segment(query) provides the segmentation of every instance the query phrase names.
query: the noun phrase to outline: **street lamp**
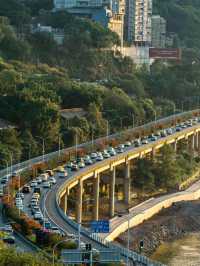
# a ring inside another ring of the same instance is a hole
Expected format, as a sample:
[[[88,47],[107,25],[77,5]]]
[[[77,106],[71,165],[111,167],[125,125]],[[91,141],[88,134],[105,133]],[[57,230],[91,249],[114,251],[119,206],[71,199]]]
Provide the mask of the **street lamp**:
[[[64,242],[67,242],[68,240],[69,239],[64,239],[60,241],[55,244],[52,249],[52,255],[53,261],[52,259],[53,266],[55,265],[55,250],[58,245]]]
[[[7,185],[8,191],[8,196],[9,194],[9,171],[8,166],[9,164],[7,160],[5,159],[1,160],[4,161],[6,164],[6,173],[8,180],[8,187]]]
[[[78,247],[80,250],[81,242],[81,226],[82,224],[86,224],[87,223],[77,222],[78,226]],[[84,202],[90,201],[94,201],[96,199],[86,199],[82,201],[82,205]],[[68,199],[71,201],[77,202],[77,200],[73,199]]]
[[[134,113],[132,113],[132,128],[134,128],[135,124],[135,120]]]
[[[127,238],[127,247],[126,262],[126,266],[129,266],[129,252],[128,252],[130,248],[130,214],[129,209],[127,209],[128,219],[128,223]],[[123,215],[119,214],[118,213],[118,217],[123,217]]]
[[[42,141],[42,150],[43,162],[44,162],[45,148],[45,139],[39,136],[34,136],[37,138],[41,139]]]

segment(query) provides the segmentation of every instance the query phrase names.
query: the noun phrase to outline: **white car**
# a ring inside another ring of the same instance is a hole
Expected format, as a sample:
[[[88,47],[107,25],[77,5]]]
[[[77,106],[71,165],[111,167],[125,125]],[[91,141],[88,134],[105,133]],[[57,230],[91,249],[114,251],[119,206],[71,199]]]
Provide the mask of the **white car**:
[[[32,198],[31,200],[31,204],[34,203],[38,203],[39,199],[40,198]]]
[[[123,144],[119,144],[119,146],[118,147],[122,149],[126,148],[125,147],[125,145]]]
[[[36,211],[38,212],[35,212],[34,217],[35,220],[42,220],[43,218],[43,216],[41,212],[40,211]]]
[[[23,204],[18,204],[20,205],[16,205],[16,206],[19,210],[23,211],[24,208]]]
[[[98,155],[96,159],[96,161],[103,161],[103,159],[104,159],[102,155]]]
[[[42,179],[39,175],[37,178],[36,176],[37,183],[40,184],[42,183]]]
[[[38,185],[37,182],[38,181],[32,181],[30,185],[32,187],[36,187]]]
[[[90,159],[96,159],[97,157],[97,153],[91,153],[90,157],[92,158]]]
[[[50,177],[49,182],[52,184],[56,184],[56,179],[54,177]]]
[[[44,182],[43,184],[43,188],[50,188],[51,187],[51,183],[47,181],[48,182]]]
[[[80,168],[84,168],[85,167],[85,163],[82,161],[78,163],[78,167]]]
[[[124,149],[119,146],[117,149],[117,153],[123,153],[124,151]]]
[[[114,148],[110,146],[110,148],[109,146],[107,150],[110,154],[110,152],[116,150]]]
[[[16,198],[19,198],[24,199],[24,194],[21,192],[17,192],[16,194]]]
[[[104,158],[107,159],[105,158],[110,158],[111,156],[108,152],[104,152],[103,155]]]
[[[124,145],[124,146],[129,147],[131,146],[131,142],[130,141],[126,141]]]
[[[43,175],[42,173],[40,177],[42,180],[42,182],[46,182],[48,179],[49,175],[47,173],[43,173]]]
[[[23,204],[23,202],[21,198],[16,198],[15,201],[16,205],[19,204]]]
[[[33,193],[32,198],[33,199],[39,199],[40,198],[40,194],[38,193]]]
[[[2,231],[7,232],[12,234],[13,232],[12,226],[8,224],[2,227],[0,227],[0,231]]]
[[[0,197],[3,197],[4,193],[4,192],[3,188],[0,188]]]
[[[115,150],[113,148],[113,150],[109,152],[110,156],[115,156],[117,154]]]
[[[68,174],[66,170],[62,169],[61,168],[58,172],[57,170],[57,175],[59,178],[63,178],[67,177]]]
[[[87,161],[91,159],[89,155],[85,155],[83,159],[85,161]]]
[[[144,144],[142,145],[148,144],[148,140],[147,139],[143,139],[141,143]]]

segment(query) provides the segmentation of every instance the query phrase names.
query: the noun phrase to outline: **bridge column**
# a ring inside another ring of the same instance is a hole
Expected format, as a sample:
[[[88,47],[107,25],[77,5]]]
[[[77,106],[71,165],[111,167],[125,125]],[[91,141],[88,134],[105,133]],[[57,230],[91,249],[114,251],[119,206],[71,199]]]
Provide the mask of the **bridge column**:
[[[64,196],[63,203],[63,210],[66,215],[67,212],[67,207],[68,199],[69,191],[67,187],[66,192]]]
[[[189,148],[192,152],[194,150],[195,144],[195,135],[194,134],[192,135],[189,137],[188,138]]]
[[[176,138],[173,144],[174,146],[174,151],[177,152],[177,142],[178,142]]]
[[[130,161],[127,161],[126,164],[125,173],[124,188],[124,195],[125,203],[129,204],[130,203],[131,195],[131,185],[130,170]]]
[[[83,188],[83,181],[81,180],[79,180],[77,192],[77,196],[76,211],[76,219],[77,223],[81,223],[82,221],[82,204]]]
[[[110,205],[109,209],[110,217],[113,217],[114,216],[115,206],[115,185],[116,173],[116,169],[114,166],[112,169],[112,172],[110,180],[109,193],[110,201]]]
[[[93,212],[94,220],[98,221],[99,217],[99,192],[100,178],[100,174],[98,173],[96,174],[95,172],[94,181],[94,189],[93,187],[94,196],[93,194],[94,200],[94,208]]]
[[[198,152],[199,146],[199,132],[196,132],[195,137],[195,148]]]
[[[153,146],[151,153],[151,159],[155,159],[154,158],[156,154],[156,151],[154,147]]]
[[[198,148],[197,149],[199,153],[200,151],[200,132],[198,132]]]

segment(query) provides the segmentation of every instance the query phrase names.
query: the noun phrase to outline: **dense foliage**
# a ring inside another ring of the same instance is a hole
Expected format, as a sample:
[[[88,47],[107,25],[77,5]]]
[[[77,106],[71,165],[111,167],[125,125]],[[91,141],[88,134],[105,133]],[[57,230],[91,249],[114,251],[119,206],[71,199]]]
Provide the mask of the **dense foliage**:
[[[177,42],[174,44],[177,45],[178,44],[184,47],[191,48],[196,48],[200,49],[200,32],[199,28],[200,18],[200,2],[197,0],[154,0],[154,11],[160,14],[166,18],[168,27],[167,28],[168,32],[173,32],[178,35]]]
[[[76,17],[66,12],[50,12],[53,5],[52,0],[34,1],[0,0],[0,19],[0,117],[16,125],[16,129],[9,129],[1,131],[0,146],[0,164],[2,168],[13,158],[13,162],[26,159],[42,153],[42,137],[45,141],[45,152],[58,149],[59,137],[61,138],[61,147],[74,144],[76,134],[79,142],[107,134],[107,119],[109,123],[109,132],[113,132],[126,127],[143,123],[161,116],[166,116],[178,111],[190,109],[199,106],[200,94],[199,86],[200,82],[200,62],[197,55],[198,46],[196,42],[189,46],[185,36],[191,36],[192,41],[199,33],[199,29],[194,22],[194,8],[198,14],[199,1],[155,1],[155,8],[167,18],[170,32],[173,19],[170,10],[173,5],[173,12],[178,13],[180,9],[187,11],[187,22],[180,18],[173,22],[177,25],[181,20],[183,25],[187,24],[187,28],[175,26],[174,30],[181,41],[185,45],[193,49],[183,51],[183,60],[179,64],[171,63],[155,62],[151,67],[150,71],[145,66],[138,69],[128,57],[122,57],[119,53],[115,53],[110,49],[119,43],[117,35],[99,24],[84,18]],[[35,32],[30,29],[38,24],[51,26],[59,31],[64,31],[64,41],[62,45],[56,43],[51,33],[45,32]],[[60,109],[72,108],[75,107],[83,108],[86,112],[85,117],[77,117],[68,122],[60,117]],[[185,17],[184,11],[181,16]],[[190,35],[186,33],[190,30]]]
[[[173,189],[178,188],[178,185],[189,177],[197,166],[198,166],[197,162],[198,160],[194,158],[185,142],[179,143],[178,152],[175,152],[173,147],[169,145],[164,146],[156,155],[154,158],[144,158],[137,161],[136,164],[133,175],[135,176],[134,182],[134,186],[143,190],[150,191],[154,191],[160,189],[165,189],[169,190]]]

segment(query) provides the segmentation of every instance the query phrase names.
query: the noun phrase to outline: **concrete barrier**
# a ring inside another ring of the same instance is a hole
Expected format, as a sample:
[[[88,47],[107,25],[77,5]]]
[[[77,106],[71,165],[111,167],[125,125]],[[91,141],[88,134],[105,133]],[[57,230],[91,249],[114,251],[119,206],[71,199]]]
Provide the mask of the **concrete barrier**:
[[[142,223],[146,220],[151,218],[153,216],[158,213],[164,208],[168,208],[172,206],[172,204],[183,201],[192,201],[196,200],[200,198],[200,181],[198,181],[186,190],[168,195],[162,196],[159,198],[154,198],[148,201],[149,205],[146,209],[140,211],[136,209],[139,208],[143,205],[137,206],[132,210],[139,213],[137,213],[134,216],[134,212],[132,217],[130,217],[131,214],[125,216],[121,218],[119,218],[119,222],[117,224],[116,221],[115,219],[115,225],[111,226],[111,232],[108,234],[103,236],[106,241],[112,241],[128,229],[128,218],[129,220],[130,227],[134,227]]]

